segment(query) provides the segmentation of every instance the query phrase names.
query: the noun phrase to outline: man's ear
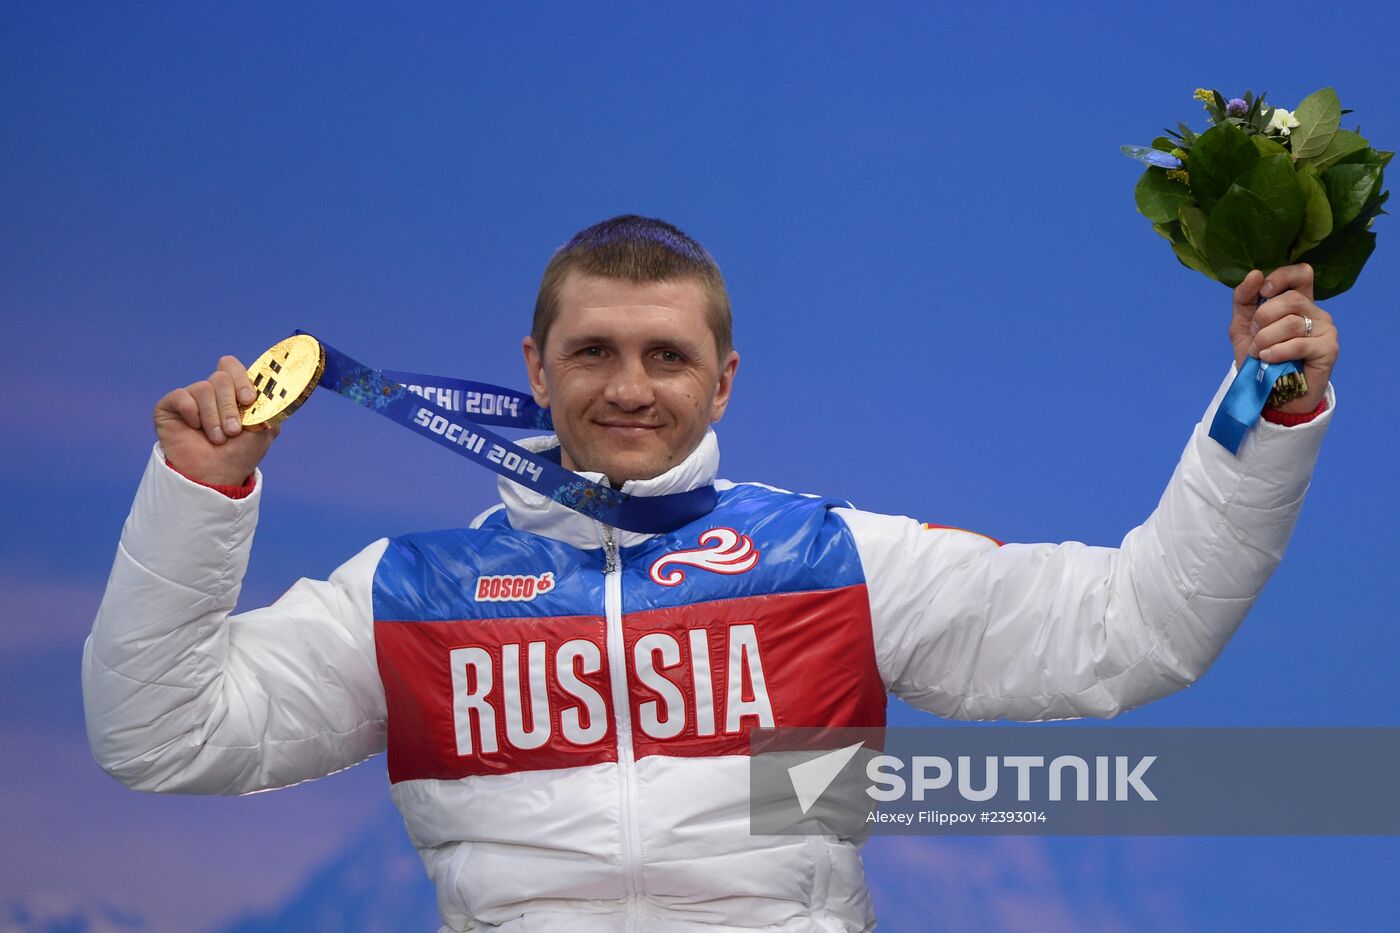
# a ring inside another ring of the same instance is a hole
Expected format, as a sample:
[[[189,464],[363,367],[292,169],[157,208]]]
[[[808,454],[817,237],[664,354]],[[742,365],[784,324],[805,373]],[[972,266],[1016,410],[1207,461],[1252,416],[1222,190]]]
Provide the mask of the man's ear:
[[[531,337],[527,336],[523,341],[523,349],[527,374],[534,399],[541,408],[549,408],[549,395],[544,375],[542,355]]]
[[[739,361],[739,354],[735,351],[731,350],[720,373],[719,384],[712,406],[710,422],[715,423],[720,421],[728,405],[732,391],[733,383]]]

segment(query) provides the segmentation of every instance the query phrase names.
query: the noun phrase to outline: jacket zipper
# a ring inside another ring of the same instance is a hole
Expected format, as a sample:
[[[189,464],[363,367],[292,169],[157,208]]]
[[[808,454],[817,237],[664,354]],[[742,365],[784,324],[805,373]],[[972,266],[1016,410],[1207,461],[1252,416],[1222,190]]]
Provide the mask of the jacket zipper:
[[[628,929],[631,929],[641,888],[640,869],[640,835],[637,825],[636,763],[631,724],[625,645],[622,621],[622,594],[620,554],[615,531],[611,526],[602,525],[605,562],[605,611],[607,630],[607,650],[611,674],[610,683],[615,714],[621,799],[621,830],[623,842],[623,860],[629,905]]]

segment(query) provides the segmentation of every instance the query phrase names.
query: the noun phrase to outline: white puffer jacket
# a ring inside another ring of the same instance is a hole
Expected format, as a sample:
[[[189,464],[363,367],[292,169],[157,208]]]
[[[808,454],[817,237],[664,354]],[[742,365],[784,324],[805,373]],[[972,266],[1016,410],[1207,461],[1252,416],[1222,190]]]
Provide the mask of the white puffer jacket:
[[[856,843],[833,837],[764,837],[749,834],[746,732],[755,725],[883,725],[886,690],[944,717],[1029,720],[1112,715],[1187,686],[1210,666],[1277,565],[1292,531],[1335,400],[1313,422],[1289,428],[1261,422],[1234,457],[1205,435],[1223,384],[1152,515],[1114,550],[1075,543],[1001,546],[987,538],[754,485],[721,483],[716,512],[665,537],[616,532],[502,480],[503,505],[468,529],[375,542],[323,581],[301,580],[272,606],[231,616],[248,559],[264,479],[247,499],[234,500],[178,476],[155,450],[128,520],[84,657],[83,683],[90,742],[100,765],[130,788],[234,795],[294,783],[340,770],[386,749],[394,798],[437,889],[446,930],[564,931],[681,930],[852,931],[875,925]],[[626,491],[645,496],[690,489],[714,479],[719,451],[712,432],[686,461],[657,479],[627,484]]]

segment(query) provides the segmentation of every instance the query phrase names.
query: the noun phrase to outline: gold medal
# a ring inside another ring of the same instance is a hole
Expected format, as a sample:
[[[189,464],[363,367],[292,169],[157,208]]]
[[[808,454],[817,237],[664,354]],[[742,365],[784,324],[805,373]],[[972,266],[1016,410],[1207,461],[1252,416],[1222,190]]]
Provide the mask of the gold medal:
[[[241,421],[244,428],[251,431],[261,431],[278,424],[294,413],[313,392],[324,369],[326,356],[319,342],[309,335],[299,334],[281,341],[262,354],[247,370],[258,394],[253,402],[242,409]]]

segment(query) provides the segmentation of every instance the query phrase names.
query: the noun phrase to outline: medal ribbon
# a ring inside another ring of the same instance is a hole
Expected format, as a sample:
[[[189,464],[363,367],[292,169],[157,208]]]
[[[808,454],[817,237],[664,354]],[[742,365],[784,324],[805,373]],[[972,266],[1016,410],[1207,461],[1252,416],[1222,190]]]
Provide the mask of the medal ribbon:
[[[552,432],[553,423],[550,411],[539,406],[530,394],[487,383],[401,371],[381,370],[383,377],[390,382],[401,384],[410,392],[417,394],[447,411],[471,416],[477,423]]]
[[[1258,420],[1276,381],[1287,373],[1301,372],[1300,366],[1293,361],[1276,364],[1265,363],[1254,357],[1247,357],[1218,407],[1208,434],[1233,454],[1237,454],[1247,432]]]
[[[549,411],[538,406],[530,396],[490,384],[396,371],[381,371],[365,366],[322,341],[326,366],[317,384],[392,420],[533,491],[593,519],[624,530],[647,534],[671,532],[713,510],[719,497],[711,484],[687,492],[637,498],[584,478],[549,459],[529,451],[484,427],[482,423],[536,429],[553,427]],[[480,417],[473,421],[465,412]]]

